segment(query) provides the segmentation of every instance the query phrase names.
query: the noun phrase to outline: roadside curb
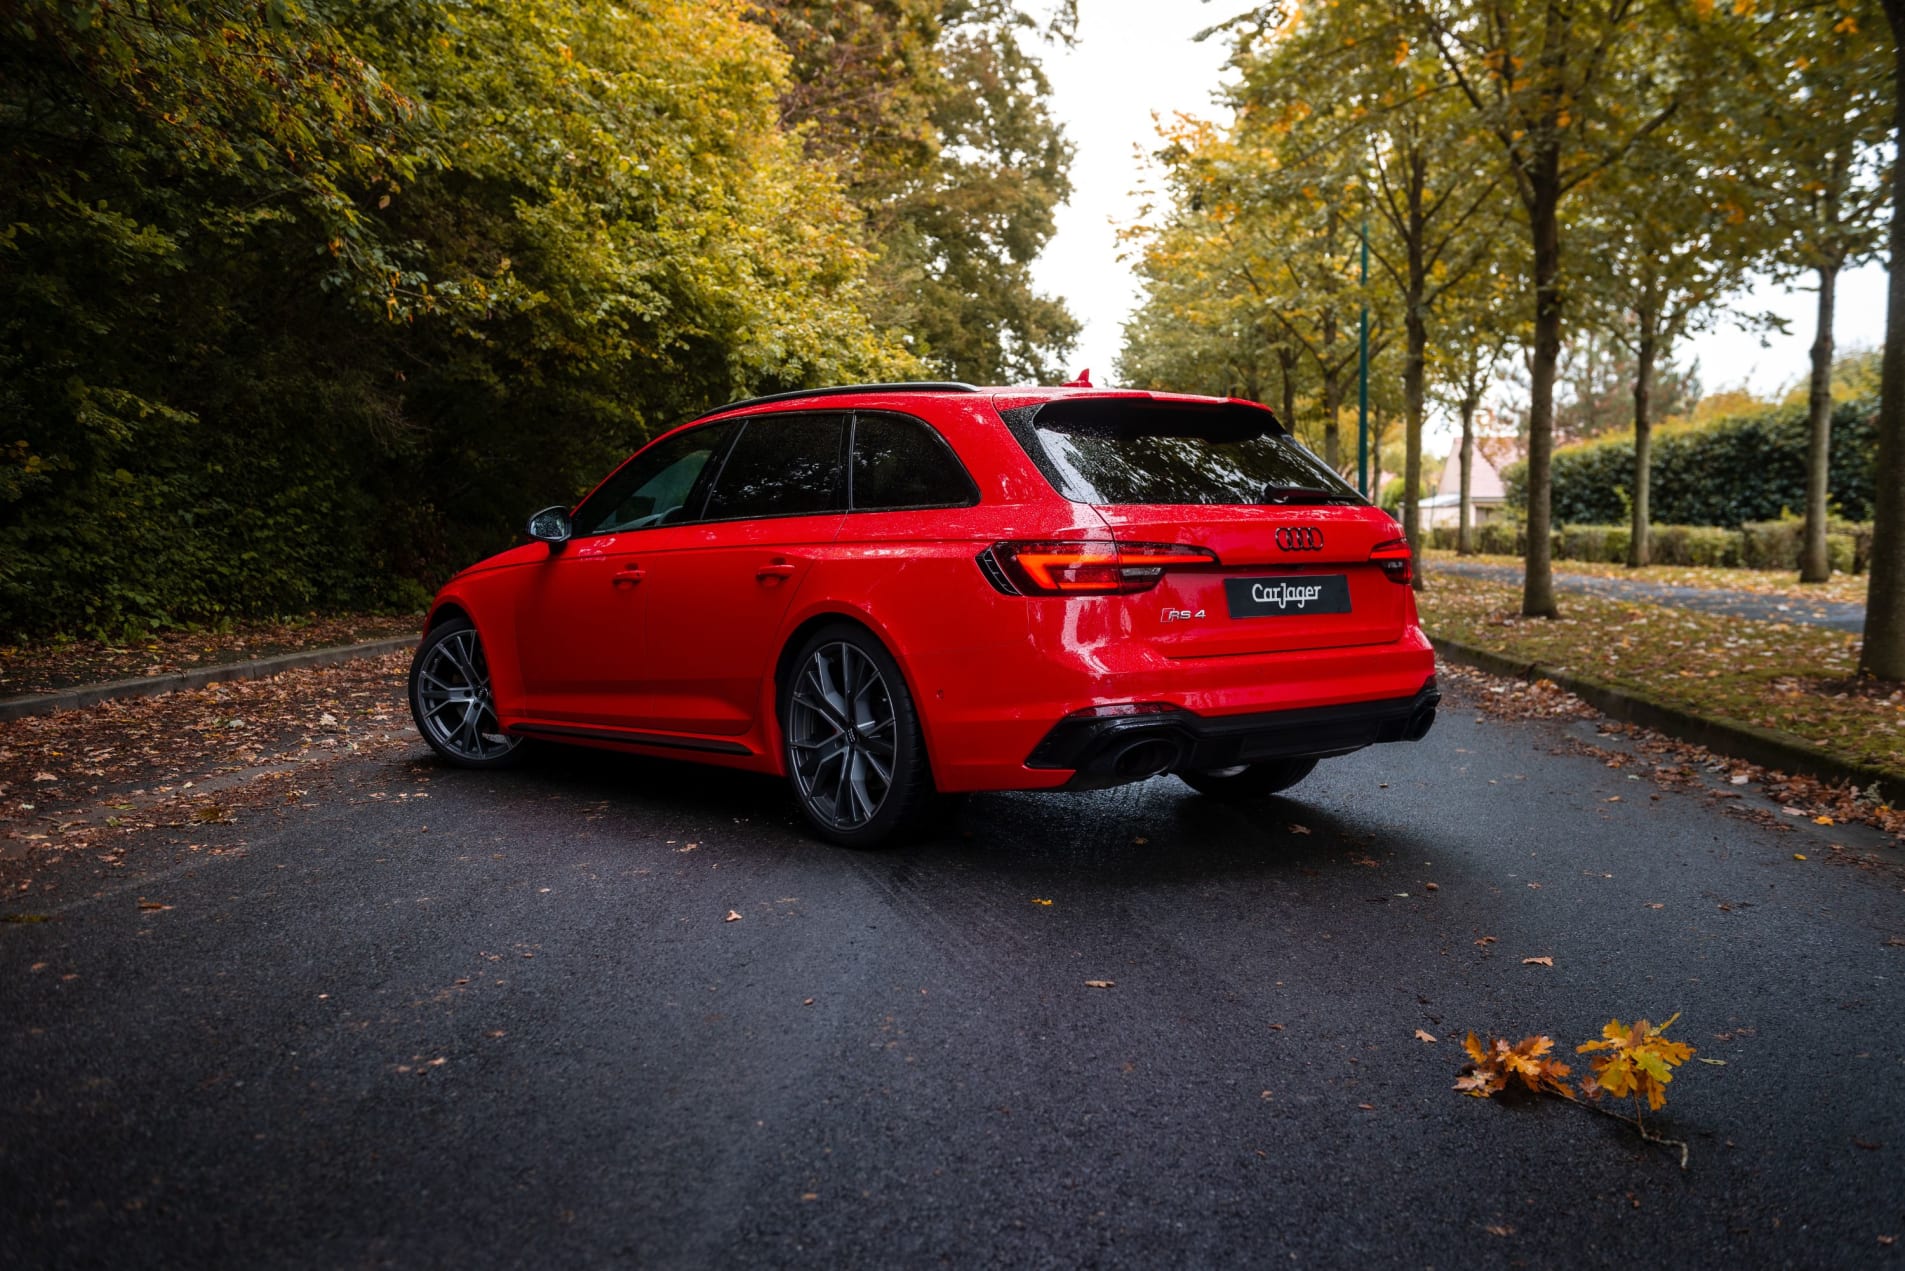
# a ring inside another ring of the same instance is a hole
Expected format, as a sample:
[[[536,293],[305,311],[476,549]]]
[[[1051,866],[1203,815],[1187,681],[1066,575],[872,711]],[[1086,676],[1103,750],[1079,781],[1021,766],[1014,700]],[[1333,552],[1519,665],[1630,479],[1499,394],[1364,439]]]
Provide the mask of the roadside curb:
[[[1439,656],[1494,674],[1527,680],[1547,679],[1615,719],[1649,728],[1667,735],[1760,766],[1830,781],[1850,781],[1862,790],[1874,786],[1892,806],[1905,806],[1905,780],[1843,759],[1790,734],[1720,717],[1707,717],[1592,680],[1432,635],[1431,640]]]
[[[56,692],[0,699],[0,722],[79,708],[114,699],[156,695],[218,682],[266,678],[293,669],[329,665],[376,656],[416,646],[417,636],[398,636],[351,645],[299,651],[241,662],[192,668],[184,671],[84,686]]]

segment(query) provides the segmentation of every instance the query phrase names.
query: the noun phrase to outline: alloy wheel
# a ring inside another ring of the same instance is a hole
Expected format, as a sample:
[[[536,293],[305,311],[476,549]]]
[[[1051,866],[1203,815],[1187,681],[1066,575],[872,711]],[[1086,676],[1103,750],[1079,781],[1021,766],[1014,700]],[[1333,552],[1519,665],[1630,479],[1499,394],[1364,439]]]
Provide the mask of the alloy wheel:
[[[888,685],[878,666],[865,652],[843,641],[816,648],[799,672],[794,685],[787,722],[788,743],[799,794],[815,817],[840,832],[865,826],[877,814],[892,787],[896,750],[896,713]]]
[[[479,638],[472,628],[450,633],[426,651],[416,673],[417,719],[434,745],[456,757],[473,761],[495,760],[515,750],[521,739],[503,733],[495,712],[488,667]]]

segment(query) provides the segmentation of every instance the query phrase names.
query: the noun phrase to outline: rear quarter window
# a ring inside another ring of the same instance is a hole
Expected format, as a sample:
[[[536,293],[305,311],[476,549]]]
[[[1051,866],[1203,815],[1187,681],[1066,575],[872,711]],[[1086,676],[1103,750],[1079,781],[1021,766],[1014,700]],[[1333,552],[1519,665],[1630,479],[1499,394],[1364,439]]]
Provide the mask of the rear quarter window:
[[[899,415],[860,413],[855,416],[850,468],[852,511],[873,511],[973,506],[979,501],[977,488],[951,448],[937,432],[918,420]]]

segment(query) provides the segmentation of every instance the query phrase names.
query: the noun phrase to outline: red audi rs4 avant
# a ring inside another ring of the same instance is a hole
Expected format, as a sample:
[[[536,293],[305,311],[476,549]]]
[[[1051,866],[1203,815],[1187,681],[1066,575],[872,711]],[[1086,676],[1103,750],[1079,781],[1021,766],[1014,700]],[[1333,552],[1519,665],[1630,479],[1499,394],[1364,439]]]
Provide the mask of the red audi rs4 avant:
[[[1122,391],[902,383],[788,393],[725,406],[665,434],[633,456],[576,506],[535,513],[525,543],[461,571],[438,594],[409,677],[410,702],[421,734],[450,763],[479,768],[507,765],[531,738],[583,744],[784,775],[818,834],[841,845],[876,846],[917,823],[938,792],[1095,789],[1172,773],[1206,796],[1247,799],[1292,787],[1323,758],[1426,734],[1438,703],[1432,648],[1417,624],[1408,548],[1397,525],[1291,438],[1267,409],[1246,401]]]

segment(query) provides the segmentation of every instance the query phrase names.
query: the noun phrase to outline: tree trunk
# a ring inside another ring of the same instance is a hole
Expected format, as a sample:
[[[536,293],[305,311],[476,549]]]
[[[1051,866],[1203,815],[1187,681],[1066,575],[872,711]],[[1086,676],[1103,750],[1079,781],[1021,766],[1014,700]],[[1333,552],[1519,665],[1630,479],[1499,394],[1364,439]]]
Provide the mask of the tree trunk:
[[[1294,350],[1279,348],[1277,354],[1281,378],[1282,425],[1294,436],[1296,432],[1295,406],[1296,388],[1294,374],[1298,356]]]
[[[1827,543],[1828,491],[1830,467],[1831,377],[1834,344],[1833,333],[1837,265],[1823,265],[1818,268],[1819,283],[1816,334],[1811,351],[1812,368],[1809,401],[1809,443],[1807,469],[1804,536],[1801,549],[1799,582],[1826,582],[1831,574]]]
[[[1331,311],[1325,313],[1322,325],[1322,356],[1318,358],[1323,384],[1323,401],[1325,461],[1333,470],[1341,472],[1341,445],[1339,431],[1339,414],[1342,396],[1341,367],[1332,369],[1330,365],[1337,336],[1335,314]]]
[[[1639,339],[1633,391],[1635,450],[1630,541],[1627,564],[1638,569],[1650,563],[1651,393],[1656,353],[1655,314],[1644,308],[1639,315]]]
[[[1459,489],[1457,555],[1470,555],[1473,550],[1471,525],[1472,521],[1471,487],[1475,446],[1474,416],[1479,404],[1479,396],[1472,391],[1465,394],[1461,402],[1461,440],[1459,456]]]
[[[1406,342],[1404,373],[1405,415],[1404,419],[1405,439],[1403,510],[1403,529],[1413,557],[1412,584],[1419,591],[1423,585],[1420,492],[1422,461],[1422,439],[1426,345],[1426,328],[1421,313],[1420,292],[1409,298],[1405,320]]]
[[[1549,149],[1540,156],[1530,174],[1533,195],[1529,207],[1536,305],[1529,430],[1527,543],[1522,612],[1524,616],[1551,618],[1559,617],[1553,587],[1551,553],[1551,473],[1554,442],[1554,389],[1561,346],[1563,309],[1559,285],[1560,249],[1558,206],[1561,194],[1558,155]],[[1904,6],[1905,0],[1888,0]]]
[[[1860,666],[1864,673],[1886,680],[1905,680],[1905,266],[1905,175],[1905,163],[1894,164],[1892,211],[1889,238],[1890,269],[1880,405],[1877,423],[1878,447],[1875,477],[1875,516],[1866,616]],[[1905,139],[1905,45],[1905,0],[1883,0],[1894,41],[1895,140]]]

